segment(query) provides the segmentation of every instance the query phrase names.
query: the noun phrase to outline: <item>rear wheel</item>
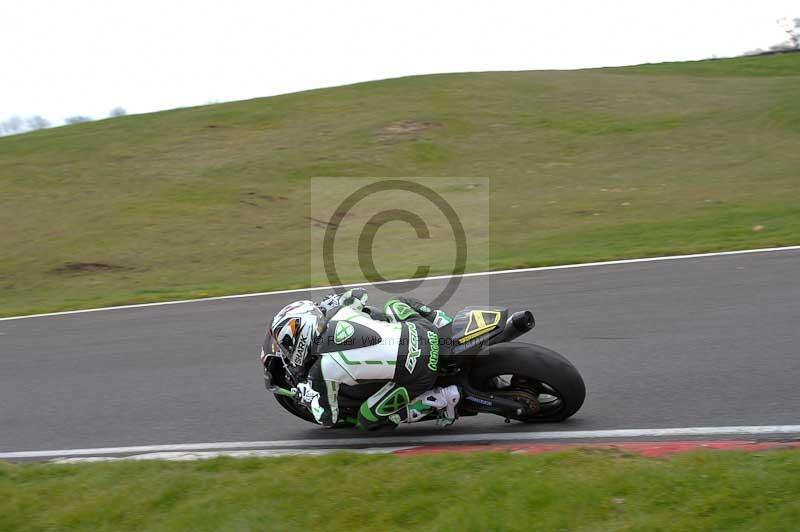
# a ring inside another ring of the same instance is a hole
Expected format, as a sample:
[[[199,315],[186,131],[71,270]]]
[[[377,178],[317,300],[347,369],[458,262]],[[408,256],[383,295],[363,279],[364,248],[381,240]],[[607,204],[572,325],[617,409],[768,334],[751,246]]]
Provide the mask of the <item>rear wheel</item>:
[[[564,420],[576,413],[581,407],[585,398],[585,386],[582,378],[577,370],[566,358],[552,350],[532,344],[510,342],[494,345],[482,351],[470,373],[470,384],[481,391],[523,403],[527,406],[526,411],[519,415],[510,418],[529,423],[540,422],[555,422]]]

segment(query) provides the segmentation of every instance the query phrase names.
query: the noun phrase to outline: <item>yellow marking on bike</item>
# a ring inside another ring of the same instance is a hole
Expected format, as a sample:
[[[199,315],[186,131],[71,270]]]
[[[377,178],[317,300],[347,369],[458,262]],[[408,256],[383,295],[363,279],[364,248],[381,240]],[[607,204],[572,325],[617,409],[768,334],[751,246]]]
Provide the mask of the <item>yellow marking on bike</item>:
[[[501,315],[501,311],[475,310],[470,311],[469,320],[465,330],[465,335],[457,341],[461,344],[463,344],[477,337],[485,334],[497,328],[500,321]]]

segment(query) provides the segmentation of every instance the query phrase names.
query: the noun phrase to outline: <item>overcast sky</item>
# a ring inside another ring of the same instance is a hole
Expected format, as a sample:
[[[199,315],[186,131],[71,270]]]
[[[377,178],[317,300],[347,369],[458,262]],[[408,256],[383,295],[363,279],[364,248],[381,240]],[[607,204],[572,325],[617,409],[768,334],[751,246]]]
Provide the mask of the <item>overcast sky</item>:
[[[369,1],[270,1],[68,0],[1,0],[0,5],[0,121],[12,115],[28,116],[38,114],[57,124],[70,115],[107,116],[112,107],[121,106],[133,113],[256,97],[403,75],[460,71],[561,69],[733,56],[785,40],[777,19],[800,16],[798,0],[704,1],[573,1],[562,2],[437,0]]]

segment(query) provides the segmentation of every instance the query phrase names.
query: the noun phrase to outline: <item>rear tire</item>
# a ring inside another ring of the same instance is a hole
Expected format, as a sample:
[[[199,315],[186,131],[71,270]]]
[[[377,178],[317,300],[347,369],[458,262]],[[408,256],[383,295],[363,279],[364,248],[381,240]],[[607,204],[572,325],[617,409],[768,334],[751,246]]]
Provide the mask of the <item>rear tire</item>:
[[[514,418],[527,423],[563,421],[576,413],[582,406],[586,393],[584,381],[575,367],[564,357],[556,352],[538,345],[516,342],[509,342],[491,346],[481,351],[470,373],[470,384],[481,391],[495,393],[501,391],[491,386],[492,378],[502,375],[513,375],[524,380],[541,382],[550,389],[545,392],[561,400],[557,408],[545,410],[531,415],[524,415]]]

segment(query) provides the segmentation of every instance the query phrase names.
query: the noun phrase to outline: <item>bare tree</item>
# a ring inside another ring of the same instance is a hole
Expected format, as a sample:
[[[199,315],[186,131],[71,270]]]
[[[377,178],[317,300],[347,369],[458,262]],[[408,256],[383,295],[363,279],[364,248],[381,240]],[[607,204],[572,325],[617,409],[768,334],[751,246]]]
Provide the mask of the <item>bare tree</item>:
[[[127,112],[123,107],[119,106],[118,106],[113,109],[112,109],[110,113],[110,117],[118,117],[123,116],[127,114]]]
[[[26,123],[28,130],[37,130],[46,128],[50,126],[50,122],[40,115],[36,115],[27,119]]]
[[[800,18],[795,18],[790,21],[787,19],[782,19],[777,22],[782,25],[787,36],[786,40],[770,47],[770,51],[783,51],[800,50]]]
[[[92,117],[80,115],[75,116],[69,117],[64,120],[65,124],[70,125],[82,123],[91,121]]]
[[[14,116],[6,121],[6,126],[10,132],[15,133],[23,131],[24,127],[23,120],[18,116]]]
[[[0,129],[4,135],[11,135],[22,132],[24,128],[24,124],[22,119],[18,116],[13,116],[8,119],[0,124]]]

